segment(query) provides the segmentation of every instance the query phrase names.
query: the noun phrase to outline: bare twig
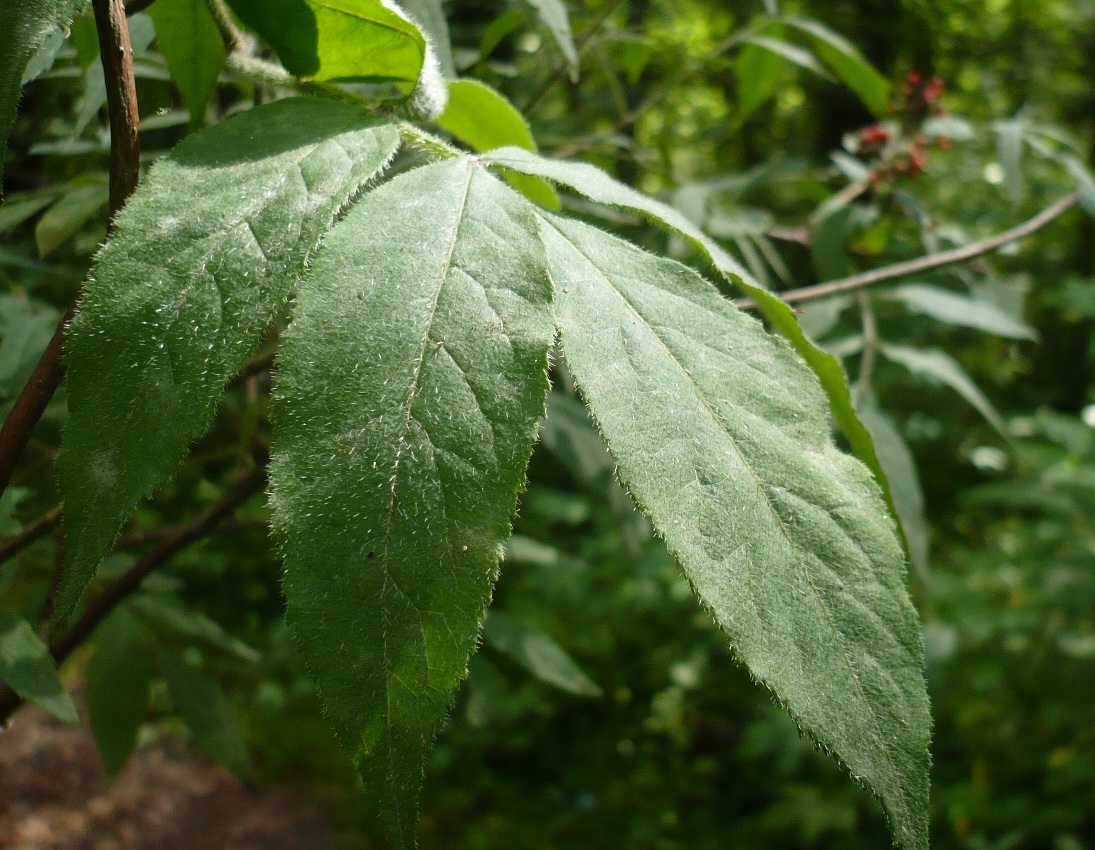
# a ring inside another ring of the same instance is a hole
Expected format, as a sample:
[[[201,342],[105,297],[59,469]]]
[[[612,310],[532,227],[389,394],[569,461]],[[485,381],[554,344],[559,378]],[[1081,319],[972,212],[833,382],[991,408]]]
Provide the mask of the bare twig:
[[[77,621],[51,645],[50,653],[59,665],[96,630],[117,606],[138,588],[146,577],[192,543],[210,534],[223,520],[265,486],[265,470],[256,468],[246,473],[216,502],[184,524],[175,528],[151,551],[137,560],[132,567],[99,595],[90,601]],[[6,685],[0,685],[0,730],[14,712],[24,701]]]
[[[0,563],[4,562],[46,535],[59,526],[62,520],[63,512],[61,506],[57,506],[30,525],[3,543],[0,547]]]
[[[137,185],[139,173],[138,111],[129,32],[122,0],[92,0],[99,37],[101,59],[107,84],[107,102],[111,128],[110,209],[112,217],[119,211]],[[46,349],[0,430],[0,492],[6,489],[20,455],[63,377],[62,352],[65,330],[75,311],[75,301],[66,312]]]
[[[967,261],[992,252],[1010,243],[1015,242],[1040,230],[1076,205],[1079,195],[1075,191],[1063,197],[1027,221],[997,235],[962,247],[887,266],[844,278],[777,294],[780,299],[787,303],[798,303],[856,290],[879,283],[926,272]],[[757,305],[750,299],[741,299],[734,302],[741,309],[753,309]]]

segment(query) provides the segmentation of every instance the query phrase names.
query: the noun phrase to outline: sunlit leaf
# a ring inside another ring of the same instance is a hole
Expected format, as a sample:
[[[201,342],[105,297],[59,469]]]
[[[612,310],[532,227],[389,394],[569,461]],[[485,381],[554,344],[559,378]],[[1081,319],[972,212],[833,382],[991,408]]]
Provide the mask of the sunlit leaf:
[[[203,124],[206,107],[225,63],[226,52],[218,27],[208,8],[206,0],[155,0],[149,11],[155,25],[158,44],[195,126]]]

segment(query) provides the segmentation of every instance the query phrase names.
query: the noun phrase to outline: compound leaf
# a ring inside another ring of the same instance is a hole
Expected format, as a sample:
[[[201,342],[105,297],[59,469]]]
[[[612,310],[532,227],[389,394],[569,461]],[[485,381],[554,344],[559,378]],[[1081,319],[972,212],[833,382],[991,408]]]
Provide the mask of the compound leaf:
[[[868,466],[882,490],[883,496],[893,516],[897,516],[886,475],[879,461],[871,434],[857,416],[843,366],[835,357],[817,346],[805,335],[790,307],[758,284],[745,268],[678,211],[615,180],[601,170],[589,164],[547,159],[518,148],[509,147],[489,153],[484,159],[509,169],[537,176],[568,187],[598,203],[632,209],[685,237],[705,254],[719,273],[752,299],[761,313],[774,329],[784,336],[815,373],[829,401],[832,414],[857,456]]]
[[[66,355],[70,416],[59,461],[68,535],[67,558],[54,623],[64,623],[129,511],[176,470],[190,441],[206,429],[224,385],[255,348],[268,324],[280,314],[298,277],[341,206],[387,164],[399,144],[398,132],[390,125],[376,124],[348,106],[312,99],[288,99],[255,109],[188,138],[156,166],[116,220],[113,236],[101,252],[68,335]]]
[[[380,801],[382,819],[395,848],[413,847],[418,795],[430,743],[462,677],[485,610],[545,401],[547,356],[553,337],[550,291],[531,205],[469,160],[457,158],[412,170],[371,193],[332,231],[301,289],[280,358],[275,406],[275,448],[271,466],[273,520],[285,556],[288,617],[343,744],[353,752],[365,783]]]
[[[904,561],[890,517],[867,470],[832,444],[824,398],[813,375],[786,344],[771,336],[687,267],[657,258],[589,226],[544,215],[543,235],[555,291],[557,316],[565,358],[618,465],[620,475],[728,636],[739,658],[786,706],[800,726],[881,800],[898,843],[905,848],[927,847],[928,749],[930,722],[917,617],[904,588]]]

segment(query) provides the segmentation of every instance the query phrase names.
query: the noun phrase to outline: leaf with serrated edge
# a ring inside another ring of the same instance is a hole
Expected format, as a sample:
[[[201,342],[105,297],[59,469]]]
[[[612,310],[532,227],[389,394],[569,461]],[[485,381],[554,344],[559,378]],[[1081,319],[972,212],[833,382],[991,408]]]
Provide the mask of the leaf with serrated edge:
[[[354,753],[364,780],[377,799],[388,835],[397,848],[413,847],[418,795],[431,741],[464,673],[492,587],[545,401],[547,357],[554,332],[547,275],[531,205],[466,158],[458,158],[412,170],[370,193],[329,236],[300,292],[279,361],[274,413],[275,441],[271,467],[273,522],[285,558],[288,617],[341,740]]]
[[[340,208],[388,163],[400,143],[396,128],[373,122],[351,107],[313,99],[289,99],[254,109],[187,139],[167,158],[155,166],[117,219],[113,236],[101,252],[66,340],[70,418],[58,462],[68,537],[66,565],[55,614],[55,626],[65,621],[125,518],[139,500],[175,472],[191,440],[205,431],[224,385],[254,349],[270,322],[280,314],[292,289]]]
[[[596,202],[612,206],[628,208],[644,214],[656,223],[676,231],[704,252],[718,272],[756,302],[758,309],[771,326],[785,337],[815,373],[828,399],[833,416],[855,453],[869,468],[882,490],[883,496],[893,516],[897,517],[888,481],[877,456],[872,437],[855,412],[843,366],[835,357],[817,346],[804,334],[791,308],[756,282],[746,269],[678,211],[620,183],[593,165],[546,159],[518,148],[508,147],[483,155],[483,160],[517,171],[537,176],[568,187]]]
[[[589,226],[545,215],[542,230],[554,285],[562,351],[628,486],[753,675],[772,690],[806,732],[841,761],[884,804],[897,842],[905,848],[927,847],[928,748],[930,723],[917,618],[903,585],[904,563],[892,524],[867,469],[832,445],[824,400],[814,378],[785,343],[769,335],[687,267],[655,257]]]

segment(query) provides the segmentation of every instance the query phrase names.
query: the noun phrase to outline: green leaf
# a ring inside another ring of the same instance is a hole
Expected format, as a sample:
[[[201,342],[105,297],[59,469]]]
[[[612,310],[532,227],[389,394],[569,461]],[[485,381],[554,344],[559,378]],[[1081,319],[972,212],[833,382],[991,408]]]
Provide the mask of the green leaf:
[[[891,484],[896,511],[904,534],[911,562],[923,579],[929,571],[929,532],[924,510],[924,498],[912,453],[893,420],[878,408],[877,401],[862,393],[856,407],[860,417],[869,430],[874,440],[880,461]]]
[[[828,398],[833,416],[856,454],[869,468],[882,489],[884,498],[897,518],[884,470],[879,462],[871,436],[856,414],[843,367],[838,359],[815,345],[803,332],[791,308],[777,297],[760,287],[743,267],[679,212],[614,180],[601,170],[587,164],[546,159],[515,148],[505,148],[489,154],[482,159],[514,170],[538,176],[569,187],[596,202],[612,206],[628,208],[644,214],[657,223],[683,235],[705,254],[719,273],[755,301],[760,312],[771,326],[786,338],[817,376]]]
[[[527,627],[514,617],[499,611],[492,611],[485,620],[483,634],[486,643],[514,659],[538,679],[571,694],[587,697],[601,696],[602,691],[563,648],[546,633]]]
[[[378,0],[229,0],[229,4],[243,22],[270,43],[289,72],[297,76],[321,81],[337,81],[395,85],[394,97],[406,97],[413,92],[423,65],[426,41],[418,27],[397,11],[395,3]]]
[[[778,89],[782,73],[786,67],[785,61],[781,55],[758,45],[746,43],[736,58],[734,65],[734,73],[736,81],[737,107],[736,120],[740,124],[753,114],[757,109],[774,96]],[[775,32],[774,26],[770,31]]]
[[[930,721],[917,617],[903,586],[904,562],[889,515],[867,470],[832,444],[825,402],[813,376],[785,343],[766,334],[758,322],[742,314],[690,269],[655,257],[587,225],[554,218],[544,220],[543,231],[555,292],[563,353],[630,490],[730,639],[737,655],[789,710],[796,722],[882,801],[898,843],[907,848],[926,848]]]
[[[175,708],[200,747],[221,764],[241,778],[245,778],[250,771],[246,747],[234,710],[219,684],[205,675],[182,657],[171,653],[165,653],[162,660],[162,671]]]
[[[792,17],[781,19],[784,23],[804,33],[810,38],[819,57],[851,88],[874,115],[879,116],[885,114],[889,106],[890,86],[887,80],[866,60],[855,46],[841,35],[813,19]]]
[[[124,767],[136,745],[140,726],[146,715],[152,664],[142,627],[127,611],[121,609],[114,612],[96,631],[94,637],[95,651],[87,665],[88,709],[92,731],[108,774],[115,775]]]
[[[573,39],[568,12],[563,0],[525,0],[526,4],[534,10],[541,23],[547,28],[563,55],[570,80],[577,81],[579,73],[579,58],[577,49]]]
[[[94,62],[85,69],[82,95],[76,114],[73,131],[73,138],[80,136],[106,103],[106,87],[103,66],[98,62]],[[147,50],[155,39],[155,28],[150,16],[144,12],[128,17],[129,35],[134,55],[138,55]]]
[[[20,697],[36,704],[65,723],[73,724],[77,722],[78,717],[74,704],[58,678],[55,663],[48,650],[27,621],[7,611],[0,609],[0,681],[6,682]]]
[[[372,191],[330,234],[301,290],[281,354],[274,413],[275,449],[271,467],[273,521],[285,556],[288,617],[341,740],[355,754],[364,782],[378,799],[387,834],[397,848],[413,847],[418,795],[429,746],[465,670],[490,593],[545,400],[547,353],[553,337],[550,294],[531,205],[468,160],[458,158],[415,169]]]
[[[253,663],[261,657],[257,650],[231,635],[217,622],[199,613],[189,610],[182,600],[168,596],[145,593],[135,596],[129,603],[129,607],[139,616],[147,620],[151,625],[163,627],[184,637],[205,643],[244,662]]]
[[[829,74],[813,54],[808,50],[780,39],[762,35],[756,35],[745,39],[746,43],[750,44],[775,54],[798,66],[823,77],[829,78]]]
[[[410,17],[420,28],[433,48],[445,79],[456,79],[457,73],[452,52],[451,40],[446,18],[441,0],[401,0],[401,5]]]
[[[1025,123],[1017,119],[994,122],[993,129],[996,139],[997,156],[1004,175],[1004,183],[1013,206],[1018,207],[1022,202],[1026,193],[1025,181],[1021,164],[1025,133]]]
[[[1095,217],[1095,177],[1081,159],[1073,155],[1061,155],[1060,159],[1066,169],[1076,182],[1076,189],[1078,193],[1080,206],[1090,215]]]
[[[105,181],[97,181],[88,185],[76,186],[46,211],[37,222],[35,229],[35,237],[40,257],[44,258],[79,231],[87,221],[107,205],[109,198],[109,190]]]
[[[993,303],[975,299],[938,287],[922,284],[907,284],[889,291],[888,296],[902,302],[911,310],[951,325],[973,328],[1012,339],[1037,340],[1037,332],[1028,325],[1014,318]]]
[[[19,0],[5,7],[4,35],[0,39],[0,191],[2,191],[2,172],[8,138],[15,119],[24,71],[28,63],[56,29],[67,27],[87,0]]]
[[[375,123],[353,108],[317,99],[287,99],[254,109],[187,138],[173,153],[154,167],[116,220],[114,234],[100,254],[66,341],[70,417],[58,464],[66,508],[67,560],[54,622],[63,624],[129,511],[176,470],[191,440],[206,429],[224,385],[256,347],[269,323],[279,315],[311,255],[342,206],[387,164],[400,142],[394,127]]]
[[[880,348],[881,353],[890,360],[904,366],[912,372],[948,386],[965,398],[1002,436],[1009,436],[1005,424],[991,403],[953,357],[940,349],[921,349],[884,343]]]
[[[505,38],[527,24],[528,20],[527,15],[519,9],[510,9],[497,17],[483,28],[480,36],[479,51],[479,62],[485,61]]]
[[[204,0],[158,0],[148,9],[155,26],[159,48],[167,62],[169,70],[190,113],[192,126],[203,125],[207,105],[225,63],[226,53],[220,32]]]
[[[445,111],[437,120],[438,125],[477,153],[512,145],[535,153],[537,147],[528,124],[524,117],[507,99],[490,87],[476,80],[458,80],[449,84],[449,96]],[[559,200],[550,184],[540,178],[511,173],[506,175],[508,182],[536,203],[551,209],[559,209]]]

